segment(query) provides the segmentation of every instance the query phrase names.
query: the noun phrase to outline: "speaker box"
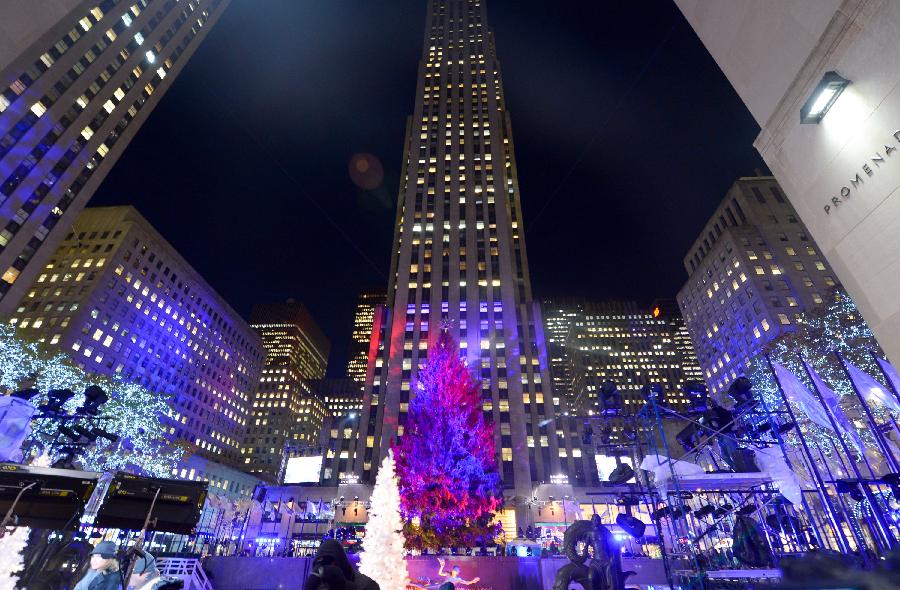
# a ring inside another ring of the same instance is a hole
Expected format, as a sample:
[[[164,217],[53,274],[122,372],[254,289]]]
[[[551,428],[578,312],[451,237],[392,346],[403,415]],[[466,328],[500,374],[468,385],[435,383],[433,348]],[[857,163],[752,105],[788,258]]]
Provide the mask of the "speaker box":
[[[112,482],[94,523],[94,527],[140,530],[149,511],[155,494],[159,489],[159,495],[154,505],[148,530],[181,534],[192,534],[199,520],[208,489],[208,482],[139,477],[119,471]]]
[[[18,525],[36,528],[58,530],[76,530],[87,503],[96,488],[100,473],[61,469],[43,468],[7,463],[0,463],[0,519],[5,515],[22,489],[33,483],[32,487],[22,493],[13,511],[18,518]]]

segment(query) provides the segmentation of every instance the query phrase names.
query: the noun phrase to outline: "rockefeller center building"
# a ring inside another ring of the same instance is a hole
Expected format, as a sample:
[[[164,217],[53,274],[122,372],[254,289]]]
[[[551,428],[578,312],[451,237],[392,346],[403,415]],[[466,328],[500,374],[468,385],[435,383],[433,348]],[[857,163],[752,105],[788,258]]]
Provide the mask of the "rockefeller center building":
[[[735,182],[683,260],[689,279],[676,296],[697,353],[698,359],[711,394],[727,390],[734,378],[743,374],[751,359],[762,351],[767,343],[791,328],[803,311],[824,307],[829,293],[837,284],[835,274],[772,176],[741,178]]]
[[[331,343],[318,326],[306,308],[299,302],[289,300],[282,303],[254,305],[250,318],[251,325],[261,338],[266,355],[257,390],[254,396],[242,453],[245,469],[271,482],[280,482],[287,446],[296,449],[318,445],[325,415],[325,407],[322,399],[310,384],[311,380],[324,378]]]
[[[347,369],[347,376],[357,382],[361,392],[364,386],[368,361],[368,356],[372,330],[377,306],[385,304],[386,294],[383,289],[369,289],[359,293],[354,313],[354,321],[349,353],[349,357]]]
[[[0,316],[9,316],[52,256],[87,202],[228,4],[228,0],[97,0],[93,1],[61,0],[53,2],[0,2],[0,220]],[[220,441],[213,446],[224,449]]]
[[[535,485],[566,474],[574,485],[586,482],[580,447],[575,445],[561,400],[552,390],[540,308],[532,298],[510,114],[506,106],[494,35],[488,27],[484,0],[433,0],[428,3],[424,43],[412,116],[408,118],[387,304],[373,326],[374,352],[369,358],[359,430],[353,451],[348,451],[346,471],[333,466],[338,478],[351,474],[369,483],[393,442],[403,435],[410,399],[415,393],[416,375],[440,329],[446,328],[457,341],[466,364],[481,383],[484,417],[493,424],[496,457],[506,496],[531,499]]]
[[[242,466],[241,445],[247,425],[250,399],[258,384],[265,353],[260,338],[190,265],[132,206],[90,208],[83,210],[43,267],[10,319],[20,336],[60,348],[87,371],[117,375],[147,388],[172,394],[170,414],[163,421],[172,438],[184,441],[198,455],[236,467]]]

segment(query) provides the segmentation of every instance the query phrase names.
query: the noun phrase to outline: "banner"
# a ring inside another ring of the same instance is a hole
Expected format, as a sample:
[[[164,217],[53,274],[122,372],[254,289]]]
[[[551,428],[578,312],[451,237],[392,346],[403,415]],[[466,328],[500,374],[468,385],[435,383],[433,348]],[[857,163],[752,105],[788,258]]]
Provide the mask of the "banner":
[[[852,380],[856,388],[867,402],[880,404],[895,413],[900,413],[900,404],[892,392],[869,375],[844,359],[845,365]]]
[[[891,363],[883,359],[876,358],[876,360],[887,377],[888,380],[894,391],[900,391],[900,376]]]
[[[771,362],[783,392],[789,401],[795,403],[808,418],[817,424],[827,429],[835,431],[823,407],[815,397],[795,375],[777,362]]]
[[[838,426],[851,440],[861,454],[865,454],[865,446],[856,429],[844,413],[839,404],[839,398],[835,392],[829,388],[810,365],[804,361],[805,366],[809,372],[815,386],[821,396],[827,405],[831,414]]]

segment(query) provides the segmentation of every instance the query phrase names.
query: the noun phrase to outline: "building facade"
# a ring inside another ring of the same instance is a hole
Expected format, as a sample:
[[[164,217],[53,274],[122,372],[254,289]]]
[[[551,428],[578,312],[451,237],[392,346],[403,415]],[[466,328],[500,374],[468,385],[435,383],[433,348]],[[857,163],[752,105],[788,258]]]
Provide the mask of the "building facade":
[[[367,373],[360,426],[354,452],[348,454],[348,470],[364,481],[374,481],[375,471],[394,440],[402,436],[417,371],[442,325],[457,339],[468,366],[481,381],[485,418],[494,425],[497,461],[507,495],[530,499],[534,482],[549,480],[552,474],[567,473],[583,478],[585,472],[573,458],[573,440],[567,423],[555,418],[563,413],[560,399],[552,392],[540,308],[532,298],[510,117],[506,107],[499,63],[483,0],[432,0],[428,3],[423,53],[419,68],[414,110],[407,124],[388,302],[383,319],[376,316],[373,332],[377,340]]]
[[[0,316],[10,315],[71,227],[100,183],[228,4],[228,0],[119,0],[77,1],[66,0],[50,3],[0,2],[0,30],[7,33],[0,44],[0,219],[5,221],[0,233]]]
[[[354,313],[354,321],[348,358],[347,376],[359,384],[360,390],[364,388],[369,350],[374,319],[377,306],[385,304],[386,300],[386,294],[383,290],[369,289],[359,293]]]
[[[663,387],[667,402],[675,409],[685,409],[689,402],[684,393],[684,386],[690,380],[698,378],[700,371],[690,339],[674,301],[659,300],[648,308],[631,301],[548,300],[543,303],[548,333],[552,334],[550,343],[551,371],[554,381],[564,381],[568,384],[571,410],[583,416],[599,415],[614,416],[635,414],[645,403],[644,386],[657,383]],[[619,396],[604,396],[602,392],[605,383],[614,384]]]
[[[766,344],[792,327],[801,313],[824,305],[831,290],[838,285],[836,276],[816,243],[773,177],[752,177],[740,179],[733,185],[683,260],[689,278],[676,297],[696,349],[700,367],[712,394],[727,390],[734,378],[743,374],[751,359],[764,349]]]
[[[88,371],[118,375],[147,388],[172,394],[171,412],[164,422],[172,438],[186,442],[199,456],[238,467],[251,396],[258,382],[264,355],[260,337],[132,206],[90,208],[83,210],[9,318],[21,335],[59,348]]]
[[[325,423],[321,433],[321,449],[324,454],[321,477],[321,485],[340,485],[339,473],[347,474],[352,452],[357,439],[361,412],[363,404],[362,393],[355,378],[330,378],[314,382],[313,386],[325,403],[326,409]]]
[[[675,0],[678,5],[762,129],[755,144],[837,277],[859,308],[884,350],[895,364],[900,361],[900,260],[900,79],[893,57],[900,52],[900,3],[888,0],[795,0],[791,2],[762,3],[746,0],[722,3]],[[817,123],[801,123],[801,108],[815,104],[829,71],[850,82]]]
[[[324,378],[331,345],[306,308],[294,300],[281,303],[255,305],[251,313],[251,325],[261,338],[266,355],[259,382],[252,404],[252,410],[242,451],[245,469],[271,482],[279,482],[284,465],[286,447],[298,448],[318,445],[326,413],[324,402],[311,385],[311,380]]]

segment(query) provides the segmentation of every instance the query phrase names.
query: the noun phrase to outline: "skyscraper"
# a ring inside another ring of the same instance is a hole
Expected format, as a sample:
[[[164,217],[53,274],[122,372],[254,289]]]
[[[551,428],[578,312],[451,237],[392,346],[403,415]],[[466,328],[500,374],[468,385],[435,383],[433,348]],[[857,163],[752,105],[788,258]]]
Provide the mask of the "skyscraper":
[[[834,273],[773,177],[739,178],[727,193],[684,259],[689,278],[676,297],[697,352],[703,375],[713,394],[728,388],[735,377],[742,375],[750,360],[777,336],[792,328],[801,312],[826,305],[824,299],[837,284]]]
[[[5,221],[0,233],[0,316],[10,315],[110,169],[228,4],[228,0],[99,0],[92,2],[64,0],[52,3],[0,2],[0,30],[7,33],[0,44],[0,219]]]
[[[324,378],[331,345],[306,308],[299,302],[289,300],[283,303],[261,304],[254,306],[250,319],[251,325],[261,337],[266,355],[259,382],[252,404],[252,410],[242,451],[245,469],[270,481],[277,481],[282,470],[286,445],[295,448],[318,445],[325,415],[325,403],[310,384],[311,380]]]
[[[351,469],[365,481],[373,481],[375,470],[393,441],[402,436],[417,371],[442,325],[457,338],[468,366],[482,382],[484,416],[494,424],[496,453],[504,486],[520,498],[530,497],[533,482],[549,480],[551,474],[574,473],[577,466],[571,466],[572,444],[567,425],[555,419],[562,411],[559,398],[552,394],[540,311],[531,293],[510,117],[507,111],[493,34],[488,27],[484,0],[432,0],[428,3],[423,55],[419,68],[414,110],[407,124],[404,167],[399,197],[388,299],[389,309],[377,348],[366,382],[360,428]]]
[[[171,413],[164,421],[173,439],[184,440],[201,456],[238,467],[251,396],[257,385],[263,360],[263,348],[258,335],[132,206],[87,208],[79,215],[10,318],[20,335],[60,348],[88,371],[120,375],[147,388],[172,394]]]
[[[674,301],[658,300],[648,308],[631,301],[552,300],[544,302],[543,307],[550,339],[551,371],[554,381],[567,383],[571,410],[583,414],[629,415],[636,413],[645,403],[641,389],[647,384],[660,384],[666,392],[666,401],[674,409],[685,409],[689,402],[683,391],[686,381],[699,379],[700,370],[689,336]],[[601,391],[605,382],[613,382],[621,396],[621,404],[610,408]]]
[[[376,306],[386,303],[386,295],[385,290],[369,289],[359,293],[355,309],[353,329],[349,351],[347,371],[347,376],[357,382],[361,391],[364,386],[368,361],[369,348],[376,310]]]

